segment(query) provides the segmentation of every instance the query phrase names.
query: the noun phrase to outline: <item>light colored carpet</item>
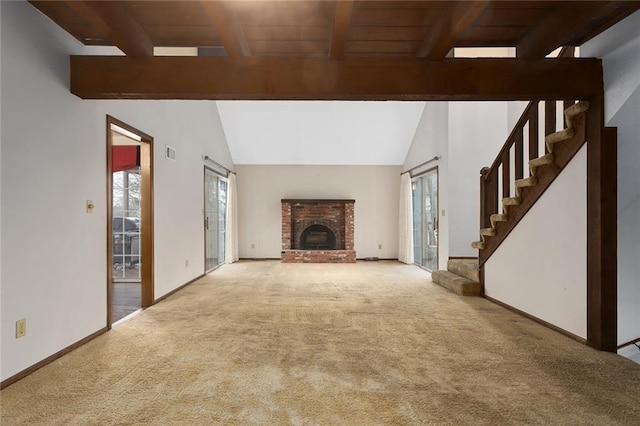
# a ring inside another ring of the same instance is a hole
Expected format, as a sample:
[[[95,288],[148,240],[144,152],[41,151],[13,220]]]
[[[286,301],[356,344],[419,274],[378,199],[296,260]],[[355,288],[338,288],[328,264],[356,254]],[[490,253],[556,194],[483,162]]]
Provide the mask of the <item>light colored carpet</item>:
[[[598,352],[480,298],[463,298],[431,283],[425,270],[394,262],[362,262],[344,265],[284,264],[274,261],[229,264],[95,340],[2,391],[2,425],[104,425],[145,424],[168,425],[251,424],[608,424],[638,424],[640,420],[640,365],[614,354]]]

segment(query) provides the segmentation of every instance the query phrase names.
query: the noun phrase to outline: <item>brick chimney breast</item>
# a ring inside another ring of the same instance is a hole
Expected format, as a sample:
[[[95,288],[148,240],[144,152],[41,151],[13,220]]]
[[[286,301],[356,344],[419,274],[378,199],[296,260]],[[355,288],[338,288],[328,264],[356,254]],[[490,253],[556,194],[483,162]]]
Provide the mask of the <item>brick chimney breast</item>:
[[[353,263],[357,260],[354,248],[354,200],[312,199],[282,199],[281,203],[282,221],[282,251],[281,256],[282,262],[289,263]]]

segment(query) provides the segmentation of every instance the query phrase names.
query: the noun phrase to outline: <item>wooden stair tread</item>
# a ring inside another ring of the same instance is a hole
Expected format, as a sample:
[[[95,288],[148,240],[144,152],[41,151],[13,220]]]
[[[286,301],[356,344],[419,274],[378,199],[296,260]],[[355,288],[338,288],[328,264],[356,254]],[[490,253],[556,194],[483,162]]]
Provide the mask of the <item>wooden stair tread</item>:
[[[537,183],[537,178],[533,176],[530,177],[516,180],[515,182],[515,186],[518,187],[526,187],[535,186]]]
[[[516,180],[515,183],[515,189],[516,197],[520,198],[522,194],[524,188],[531,187],[537,185],[538,180],[536,177],[532,176],[530,177]]]
[[[506,210],[508,206],[515,206],[520,204],[521,200],[519,196],[515,196],[517,197],[503,198],[502,201],[503,209],[505,209]]]
[[[490,221],[493,229],[494,228],[495,230],[496,225],[494,225],[498,222],[506,222],[508,219],[508,215],[504,214],[494,214],[490,216]]]
[[[496,232],[494,228],[482,228],[480,231],[480,236],[487,236],[492,237],[490,236],[495,236]]]
[[[554,155],[550,152],[540,157],[533,159],[529,161],[529,166],[532,176],[535,176],[536,169],[542,166],[552,164],[554,160]]]
[[[460,259],[449,259],[447,263],[447,269],[448,271],[457,275],[476,282],[480,282],[478,266],[478,262],[477,258],[471,259],[462,258]]]
[[[580,101],[570,106],[564,111],[565,119],[569,128],[573,127],[573,117],[587,111],[589,108],[589,103],[586,101]]]
[[[550,134],[545,137],[545,143],[549,151],[553,151],[553,146],[554,144],[570,138],[574,136],[574,130],[571,128],[567,128],[560,131],[556,132]]]
[[[483,241],[475,241],[471,243],[471,247],[474,249],[478,249],[480,250],[485,248],[485,242]]]
[[[567,126],[566,128],[550,134],[545,137],[545,144],[551,153],[553,150],[553,144],[572,138],[575,134],[573,127],[573,118],[582,113],[587,111],[589,107],[589,103],[585,101],[580,101],[567,108],[564,112],[565,121]]]
[[[477,296],[481,294],[481,287],[479,283],[457,275],[448,271],[437,270],[432,272],[432,281],[437,284],[459,295],[466,296]]]

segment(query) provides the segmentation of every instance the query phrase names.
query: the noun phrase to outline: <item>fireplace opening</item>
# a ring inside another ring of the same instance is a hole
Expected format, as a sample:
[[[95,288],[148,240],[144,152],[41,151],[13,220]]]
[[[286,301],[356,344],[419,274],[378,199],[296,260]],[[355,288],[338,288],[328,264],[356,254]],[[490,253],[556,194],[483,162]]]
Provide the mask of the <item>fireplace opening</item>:
[[[316,224],[307,227],[302,233],[300,239],[300,248],[303,250],[336,250],[336,237],[333,231],[329,228],[322,225]]]

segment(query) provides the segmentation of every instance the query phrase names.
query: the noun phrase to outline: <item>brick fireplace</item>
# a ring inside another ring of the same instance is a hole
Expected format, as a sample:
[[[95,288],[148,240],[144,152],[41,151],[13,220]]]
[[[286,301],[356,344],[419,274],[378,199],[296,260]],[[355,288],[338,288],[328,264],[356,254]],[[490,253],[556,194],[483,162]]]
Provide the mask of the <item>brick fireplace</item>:
[[[281,256],[282,262],[289,263],[353,263],[357,260],[354,248],[354,200],[304,199],[282,199],[281,203],[282,213],[282,249]]]

